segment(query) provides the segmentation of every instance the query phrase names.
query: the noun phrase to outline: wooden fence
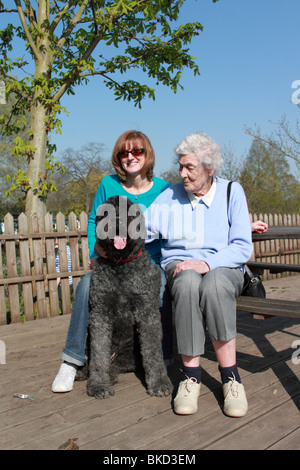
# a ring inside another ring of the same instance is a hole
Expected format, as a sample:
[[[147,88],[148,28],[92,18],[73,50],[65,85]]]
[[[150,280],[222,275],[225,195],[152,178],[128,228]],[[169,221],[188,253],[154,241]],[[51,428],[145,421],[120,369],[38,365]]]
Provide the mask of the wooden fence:
[[[32,221],[33,232],[29,234],[27,217],[22,213],[15,222],[10,214],[6,215],[4,221],[5,232],[0,237],[0,324],[43,318],[71,312],[71,305],[73,296],[81,276],[89,271],[88,264],[89,259],[87,237],[87,214],[83,212],[77,221],[75,214],[71,213],[67,219],[60,212],[56,218],[56,225],[48,212],[45,218],[45,232],[41,232],[38,216],[33,216]],[[252,259],[258,261],[268,261],[295,264],[300,264],[300,240],[277,240],[254,243],[254,253]],[[262,215],[250,214],[252,221],[260,219],[271,225],[300,225],[300,215]],[[55,258],[58,252],[60,272],[56,271]],[[68,245],[71,259],[71,271],[68,271]],[[264,279],[281,276],[265,273]],[[70,275],[73,281],[73,295],[70,289],[69,282]],[[55,238],[58,238],[58,250],[55,249]],[[61,278],[60,289],[57,284],[57,278]]]
[[[251,259],[254,261],[263,262],[282,263],[300,265],[300,239],[287,239],[285,240],[273,240],[257,242],[253,243],[253,254]],[[300,214],[254,214],[250,214],[251,221],[262,220],[270,226],[300,226]],[[298,274],[285,272],[280,274],[271,274],[267,271],[264,271],[263,280],[289,276],[299,275]]]
[[[28,219],[23,213],[18,217],[17,226],[14,225],[13,217],[8,213],[4,218],[5,233],[0,236],[0,247],[1,251],[0,264],[0,324],[15,322],[58,315],[62,312],[66,314],[71,312],[71,301],[72,297],[68,279],[72,276],[74,293],[82,275],[88,272],[88,263],[89,259],[87,237],[87,215],[82,213],[78,221],[74,213],[70,213],[67,224],[64,214],[59,213],[56,218],[56,232],[54,226],[52,215],[48,213],[45,217],[45,232],[41,232],[38,215],[34,215],[32,219],[33,234],[28,232]],[[68,268],[67,244],[70,248],[71,264],[71,273]],[[57,253],[59,257],[60,272],[56,272],[56,264],[55,259]],[[58,239],[58,250],[55,249],[55,239]],[[60,287],[58,289],[57,278],[61,278]]]

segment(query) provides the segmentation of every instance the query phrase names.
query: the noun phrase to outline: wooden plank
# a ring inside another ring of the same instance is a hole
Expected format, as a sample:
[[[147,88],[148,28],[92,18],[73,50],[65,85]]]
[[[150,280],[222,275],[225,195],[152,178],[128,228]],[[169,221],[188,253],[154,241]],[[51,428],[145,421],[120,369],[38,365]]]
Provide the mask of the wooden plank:
[[[251,270],[255,270],[261,271],[265,270],[265,269],[270,271],[270,273],[278,273],[287,271],[292,272],[300,272],[300,265],[289,264],[285,263],[265,262],[257,262],[249,261],[247,264]]]
[[[222,414],[222,391],[217,364],[211,343],[207,342],[206,352],[201,361],[203,368],[203,380],[198,413],[185,417],[174,415],[171,397],[161,399],[149,397],[140,379],[134,374],[123,374],[116,386],[116,396],[106,400],[97,400],[86,395],[86,382],[76,382],[73,391],[67,394],[52,394],[51,385],[60,364],[59,355],[65,341],[70,316],[62,316],[0,327],[0,337],[7,345],[7,363],[1,367],[0,404],[0,419],[3,426],[0,431],[0,448],[5,449],[56,449],[70,438],[78,437],[79,449],[154,449],[171,450],[176,449],[221,448],[231,434],[237,437],[237,449],[245,445],[242,435],[245,431],[249,441],[246,445],[256,447],[255,439],[259,437],[261,448],[271,448],[297,431],[294,425],[299,413],[299,365],[294,365],[292,359],[292,342],[300,337],[300,320],[295,318],[274,317],[266,322],[260,322],[247,313],[238,313],[238,331],[237,346],[238,364],[249,402],[249,414],[241,419],[228,418]],[[180,362],[178,357],[169,372],[176,389],[180,373]],[[14,392],[29,393],[37,398],[33,401],[12,398]],[[269,439],[263,418],[267,414],[267,425],[273,429]],[[251,435],[255,431],[258,436]]]
[[[69,241],[70,245],[71,257],[71,261],[72,271],[79,271],[80,269],[79,247],[79,241],[78,237],[70,237]],[[77,220],[76,216],[74,212],[71,212],[68,217],[69,223],[69,230],[71,231],[75,231],[77,227]],[[73,276],[73,285],[74,291],[75,291],[80,280],[80,277],[77,277]]]
[[[5,290],[4,286],[0,284],[0,325],[3,325],[7,323],[6,312],[5,292]],[[3,269],[3,255],[4,247],[0,241],[0,282],[3,278],[3,274],[4,276]]]
[[[71,313],[71,303],[69,281],[69,277],[60,277],[61,294],[62,306],[64,313]],[[60,272],[68,272],[68,262],[67,247],[67,243],[66,236],[58,238],[58,248],[59,262]],[[60,232],[64,229],[65,225],[65,217],[60,211],[56,217],[57,228]]]
[[[274,442],[293,432],[299,425],[299,412],[296,407],[292,409],[290,402],[288,401],[280,406],[274,407],[263,414],[245,427],[245,426],[228,435],[211,445],[206,447],[206,450],[265,450],[271,447]],[[297,399],[298,404],[300,404],[300,394],[298,394]],[[293,450],[300,449],[300,444],[298,441],[298,445]]]
[[[89,256],[88,241],[87,237],[82,237],[81,242],[82,257],[83,267],[84,270],[89,270]],[[88,230],[87,229],[87,222],[88,218],[86,213],[82,212],[80,215],[80,229],[84,231]]]
[[[9,285],[8,288],[9,299],[10,309],[10,318],[12,322],[16,322],[20,321],[20,316],[21,314],[20,309],[19,298],[18,285]],[[14,241],[6,241],[6,255],[7,273],[7,277],[17,277],[18,275],[17,271],[16,248]],[[6,215],[4,219],[5,226],[5,230],[10,234],[14,234],[14,228],[13,217],[10,215]]]
[[[34,312],[33,295],[32,282],[28,282],[26,283],[22,283],[22,288],[24,308],[24,312],[26,320],[34,320]],[[29,248],[29,244],[28,239],[24,239],[19,241],[20,257],[21,271],[22,277],[31,276],[30,253]],[[19,231],[22,231],[24,233],[28,232],[28,223],[26,215],[23,212],[18,219],[18,225]]]
[[[70,296],[69,277],[60,279],[61,290],[62,304],[63,312],[67,314],[71,313],[71,301]],[[58,239],[58,248],[60,271],[63,272],[68,272],[68,259],[67,250],[66,233],[65,236]],[[57,229],[61,232],[65,226],[65,217],[62,213],[58,213],[56,217],[57,225]]]
[[[80,437],[78,442],[80,449],[134,449],[138,448],[153,449],[173,449],[182,443],[182,449],[189,449],[189,440],[178,436],[189,431],[189,426],[193,425],[196,438],[193,444],[208,445],[226,435],[227,431],[238,429],[241,425],[241,420],[231,420],[222,414],[221,386],[215,359],[203,358],[204,376],[199,411],[191,417],[183,417],[175,415],[172,410],[170,396],[163,399],[149,397],[139,379],[133,374],[122,375],[116,389],[115,397],[105,400],[97,400],[87,397],[85,390],[85,382],[76,383],[71,394],[52,394],[50,389],[52,381],[58,369],[59,360],[54,360],[58,353],[57,343],[64,342],[67,325],[65,316],[30,322],[23,325],[9,325],[3,328],[6,333],[5,340],[10,343],[10,347],[16,356],[9,358],[8,366],[12,368],[12,360],[19,369],[19,373],[12,369],[7,383],[8,370],[3,376],[2,395],[3,399],[15,391],[26,391],[38,398],[32,402],[9,398],[1,416],[4,425],[0,435],[3,448],[38,449],[56,449],[69,438]],[[290,332],[295,338],[300,332],[300,326],[293,327],[291,319],[275,318],[268,322],[264,322],[265,328],[257,327],[249,337],[239,335],[238,344],[248,357],[257,361],[248,362],[250,369],[241,371],[251,406],[251,412],[247,418],[242,420],[242,426],[247,425],[275,404],[279,406],[289,398],[282,383],[284,377],[292,378],[293,370],[283,368],[275,354],[267,354],[266,358],[257,356],[257,346],[269,345],[264,332],[269,332],[268,339],[278,351],[290,345],[293,337],[274,330],[275,326],[287,324]],[[291,361],[291,355],[288,350],[280,357]],[[25,348],[30,356],[17,359]],[[257,376],[253,375],[254,370],[261,371]],[[292,389],[289,384],[289,392],[293,394]],[[294,385],[297,390],[297,383],[293,380]],[[270,396],[276,401],[271,403]]]
[[[300,302],[291,301],[275,299],[262,299],[253,297],[241,296],[237,298],[237,310],[244,311],[252,313],[261,314],[274,315],[285,316],[295,318],[300,318]]]
[[[245,417],[237,419],[228,418],[221,411],[223,400],[221,386],[219,389],[219,393],[200,395],[198,413],[198,419],[178,416],[177,425],[172,430],[165,425],[163,431],[160,436],[156,435],[153,440],[141,446],[137,443],[138,449],[155,449],[160,450],[171,448],[175,450],[193,449],[204,449],[212,447],[219,448],[219,443],[224,438],[229,437],[235,432],[237,437],[251,426],[252,422],[269,412],[272,416],[273,410],[287,403],[295,415],[295,421],[299,419],[295,406],[289,396],[298,396],[298,385],[291,375],[278,381],[273,377],[273,370],[269,369],[259,376],[251,375],[243,378],[249,405],[249,411]],[[281,435],[281,423],[275,419],[272,423],[274,441],[274,435]],[[262,447],[266,441],[265,433],[258,433]],[[289,395],[285,389],[281,382],[287,383],[289,388]],[[250,446],[253,438],[248,436]],[[113,444],[122,446],[123,442],[119,442]],[[238,448],[243,450],[243,442]],[[152,428],[158,429],[153,422]]]
[[[274,380],[273,372],[269,369],[259,381],[254,380],[253,375],[249,375],[243,378],[249,402],[249,411],[246,417],[239,419],[232,419],[224,416],[221,409],[223,401],[221,385],[217,373],[214,374],[216,384],[213,389],[202,386],[199,402],[199,410],[192,416],[177,416],[171,410],[148,417],[121,433],[107,433],[94,429],[93,438],[86,445],[83,441],[82,449],[94,449],[173,449],[178,450],[203,448],[235,430],[239,430],[241,426],[246,426],[263,413],[287,401],[287,393],[278,380]],[[297,384],[291,380],[291,375],[286,380],[294,384],[292,393],[296,394]],[[285,380],[283,375],[280,380]],[[111,416],[112,422],[115,417]]]
[[[48,280],[48,287],[50,307],[50,315],[53,316],[59,315],[59,304],[57,282],[57,278]],[[45,240],[46,252],[46,259],[48,276],[49,274],[53,274],[58,275],[56,271],[55,255],[54,240],[53,238],[48,238]],[[53,231],[53,224],[52,215],[48,212],[45,217],[45,229],[49,232]]]
[[[35,282],[36,292],[36,304],[37,314],[38,318],[43,318],[47,317],[47,307],[45,291],[45,284],[44,280]],[[43,248],[42,239],[40,238],[38,239],[33,239],[33,247],[34,269],[34,273],[44,277],[43,254]],[[34,233],[40,233],[40,223],[38,215],[34,214],[32,217],[32,227]]]
[[[252,234],[252,237],[253,241],[259,241],[277,239],[300,239],[300,227],[298,226],[269,226],[267,232],[261,234],[255,233]]]
[[[299,427],[287,435],[282,438],[277,442],[274,444],[269,446],[267,450],[300,450],[300,425]]]

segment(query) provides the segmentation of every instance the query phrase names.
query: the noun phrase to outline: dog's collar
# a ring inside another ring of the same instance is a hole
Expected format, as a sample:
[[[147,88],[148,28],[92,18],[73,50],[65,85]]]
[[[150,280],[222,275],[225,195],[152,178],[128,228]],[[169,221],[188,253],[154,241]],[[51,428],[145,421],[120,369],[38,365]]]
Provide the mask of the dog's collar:
[[[112,258],[108,258],[116,262],[127,262],[137,258],[141,255],[142,255],[143,251],[142,249],[137,253],[138,254],[133,257],[125,259],[116,260]]]

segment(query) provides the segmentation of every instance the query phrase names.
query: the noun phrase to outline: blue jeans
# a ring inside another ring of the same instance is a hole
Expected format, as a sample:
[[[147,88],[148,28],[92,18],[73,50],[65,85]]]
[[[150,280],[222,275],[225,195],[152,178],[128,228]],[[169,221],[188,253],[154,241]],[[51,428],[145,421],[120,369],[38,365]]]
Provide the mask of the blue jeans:
[[[89,292],[91,275],[92,271],[84,276],[80,281],[77,287],[73,304],[71,318],[65,346],[61,355],[61,359],[78,366],[83,366],[86,362],[85,348],[88,330],[89,312]],[[172,347],[173,342],[172,333],[172,304],[169,292],[166,286],[166,278],[162,269],[161,274],[160,310],[162,322],[163,336],[162,347],[164,360],[172,359],[173,354]]]

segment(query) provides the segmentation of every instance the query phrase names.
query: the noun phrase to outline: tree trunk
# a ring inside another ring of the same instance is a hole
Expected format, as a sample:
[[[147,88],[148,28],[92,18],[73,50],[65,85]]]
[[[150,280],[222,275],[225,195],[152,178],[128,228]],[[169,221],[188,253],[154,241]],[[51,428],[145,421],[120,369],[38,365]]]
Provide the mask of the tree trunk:
[[[28,179],[31,187],[28,191],[26,196],[25,211],[30,221],[32,216],[35,212],[39,215],[41,224],[43,225],[46,212],[46,201],[45,197],[40,197],[38,194],[38,187],[34,187],[35,183],[39,186],[42,182],[45,169],[47,135],[45,123],[47,113],[43,104],[37,101],[32,105],[31,114],[31,129],[33,133],[32,144],[35,149],[33,156],[30,158],[28,166]]]
[[[32,139],[31,143],[35,150],[29,161],[27,174],[30,187],[26,195],[25,210],[26,215],[29,216],[29,222],[31,225],[31,217],[35,212],[39,215],[41,230],[44,231],[44,217],[46,213],[46,197],[39,195],[38,191],[44,180],[48,133],[47,128],[47,117],[48,113],[45,101],[47,91],[45,86],[38,80],[51,79],[51,67],[52,55],[50,47],[50,42],[47,29],[42,28],[45,24],[49,23],[49,0],[39,0],[39,6],[38,23],[40,28],[44,30],[44,34],[37,38],[36,42],[35,69],[35,76],[38,86],[36,86],[31,107],[31,125]]]

